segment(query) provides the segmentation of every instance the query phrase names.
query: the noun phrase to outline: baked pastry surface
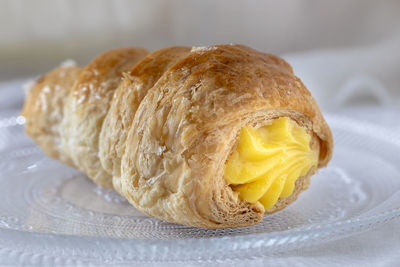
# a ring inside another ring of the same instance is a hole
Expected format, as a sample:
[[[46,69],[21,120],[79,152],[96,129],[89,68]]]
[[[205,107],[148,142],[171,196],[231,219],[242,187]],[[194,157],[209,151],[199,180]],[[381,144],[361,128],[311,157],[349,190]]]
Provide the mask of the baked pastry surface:
[[[108,188],[112,188],[112,178],[102,167],[99,157],[99,136],[102,128],[103,122],[113,98],[113,94],[117,87],[121,81],[122,74],[127,71],[147,54],[147,50],[139,48],[122,48],[108,51],[98,56],[83,69],[79,77],[76,81],[65,103],[63,120],[60,129],[62,143],[63,149],[69,156],[77,167],[88,175],[93,181],[101,186]]]
[[[114,187],[118,192],[120,187],[121,159],[125,151],[125,144],[128,133],[128,129],[130,129],[135,116],[136,111],[142,100],[167,69],[190,52],[190,48],[184,47],[171,47],[158,50],[150,54],[134,66],[129,72],[125,73],[122,81],[116,90],[109,110],[103,124],[105,130],[101,131],[99,147],[100,149],[100,157],[102,165],[107,172],[113,176],[113,181]]]
[[[69,155],[63,151],[61,139],[61,130],[60,126],[63,120],[65,103],[74,84],[82,71],[82,67],[78,66],[70,66],[68,67],[59,67],[50,72],[38,79],[34,85],[29,91],[25,102],[23,112],[20,114],[26,118],[26,125],[25,129],[28,135],[43,149],[46,154],[63,162],[73,167],[76,167]]]
[[[331,158],[333,143],[331,133],[314,99],[287,62],[276,56],[260,52],[242,45],[215,45],[201,48],[173,47],[162,49],[151,53],[139,48],[118,49],[104,53],[84,68],[78,67],[53,71],[41,78],[28,94],[23,113],[27,120],[26,131],[44,150],[47,154],[82,170],[96,183],[105,187],[113,187],[138,209],[149,215],[166,221],[198,227],[219,228],[246,226],[260,222],[265,213],[272,213],[285,207],[296,199],[300,192],[307,188],[311,176],[318,168],[326,166]],[[260,202],[251,203],[243,200],[224,176],[226,162],[237,146],[239,135],[243,127],[249,126],[257,128],[269,125],[275,120],[286,116],[310,136],[310,146],[318,155],[318,163],[296,180],[293,193],[286,197],[280,198],[272,208],[266,210]],[[60,71],[68,73],[65,80],[58,75]],[[61,86],[62,91],[54,89]]]

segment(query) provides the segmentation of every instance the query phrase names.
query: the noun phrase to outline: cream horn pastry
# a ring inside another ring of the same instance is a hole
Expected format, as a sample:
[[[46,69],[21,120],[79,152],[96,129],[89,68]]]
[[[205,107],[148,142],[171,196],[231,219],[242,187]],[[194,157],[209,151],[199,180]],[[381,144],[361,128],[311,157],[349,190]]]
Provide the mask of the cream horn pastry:
[[[127,48],[108,51],[96,58],[85,67],[61,67],[40,78],[29,92],[22,114],[26,119],[26,131],[47,154],[83,171],[98,185],[113,188],[139,210],[149,215],[169,222],[204,228],[221,228],[247,226],[260,222],[265,214],[272,213],[284,208],[297,199],[298,195],[307,188],[311,177],[318,169],[327,165],[331,157],[333,145],[332,134],[314,99],[286,61],[274,55],[263,53],[242,45],[215,45],[206,47],[169,47],[151,53],[139,48]]]

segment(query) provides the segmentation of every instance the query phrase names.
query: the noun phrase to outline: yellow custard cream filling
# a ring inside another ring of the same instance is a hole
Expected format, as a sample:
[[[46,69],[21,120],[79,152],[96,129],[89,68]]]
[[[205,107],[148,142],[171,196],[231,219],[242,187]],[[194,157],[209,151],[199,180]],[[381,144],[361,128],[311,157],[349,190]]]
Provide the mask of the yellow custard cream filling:
[[[316,166],[318,161],[318,153],[310,148],[310,144],[311,136],[301,127],[287,117],[282,117],[277,119],[273,120],[272,124],[258,128],[247,126],[242,128],[236,150],[229,157],[226,164],[224,174],[227,181],[232,187],[234,191],[238,192],[240,198],[251,203],[261,202],[267,211],[275,205],[279,198],[284,198],[290,196],[293,192],[296,180],[307,173],[311,167]]]

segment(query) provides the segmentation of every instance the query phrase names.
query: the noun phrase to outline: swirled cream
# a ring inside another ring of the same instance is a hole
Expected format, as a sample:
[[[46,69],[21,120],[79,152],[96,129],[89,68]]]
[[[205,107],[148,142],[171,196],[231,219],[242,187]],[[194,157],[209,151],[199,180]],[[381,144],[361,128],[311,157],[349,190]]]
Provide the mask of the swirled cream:
[[[275,205],[279,198],[285,198],[289,196],[293,193],[296,180],[307,173],[311,167],[316,166],[318,161],[318,155],[316,151],[312,150],[310,146],[311,136],[301,127],[287,117],[282,117],[272,121],[270,125],[257,128],[250,126],[243,127],[240,134],[237,147],[229,157],[225,166],[224,175],[227,182],[232,186],[233,190],[239,193],[240,198],[254,204],[258,201],[264,206],[266,210],[270,209]]]

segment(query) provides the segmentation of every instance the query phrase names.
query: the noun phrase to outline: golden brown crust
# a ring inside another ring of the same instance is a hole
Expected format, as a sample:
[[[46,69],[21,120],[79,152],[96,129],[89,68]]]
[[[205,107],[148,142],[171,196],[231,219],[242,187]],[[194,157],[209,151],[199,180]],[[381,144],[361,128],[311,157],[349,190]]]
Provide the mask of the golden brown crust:
[[[47,155],[55,158],[71,166],[75,166],[69,155],[63,152],[61,147],[60,132],[60,125],[63,118],[65,102],[76,80],[82,71],[82,67],[75,66],[69,67],[59,67],[38,79],[32,88],[28,92],[21,115],[25,117],[26,121],[26,131],[29,136],[34,139]]]
[[[150,54],[138,63],[139,59],[144,57],[147,52],[143,50],[115,50],[101,55],[85,68],[68,97],[63,121],[60,127],[64,153],[73,159],[74,163],[100,185],[110,187],[112,174],[115,189],[128,199],[135,207],[149,215],[166,221],[199,227],[216,228],[247,226],[260,222],[264,214],[280,210],[296,199],[299,193],[307,187],[310,176],[317,170],[313,169],[297,180],[294,193],[288,198],[280,199],[272,209],[265,211],[261,203],[251,204],[240,199],[224,179],[223,172],[226,160],[236,144],[240,130],[244,125],[262,126],[270,123],[273,119],[284,116],[289,117],[313,135],[312,146],[319,151],[319,167],[326,166],[331,157],[333,144],[331,133],[314,99],[284,60],[273,55],[262,53],[241,45],[217,45],[208,47],[190,49],[181,47],[163,49]],[[129,69],[122,82],[118,80],[122,72]]]
[[[99,137],[104,118],[108,111],[114,93],[122,79],[122,74],[133,66],[148,54],[147,50],[139,48],[122,48],[108,51],[98,56],[83,69],[71,92],[66,105],[61,134],[64,150],[70,157],[78,168],[84,172],[97,184],[108,188],[112,188],[112,177],[103,169],[98,156],[99,148]]]
[[[121,162],[121,158],[125,150],[125,142],[127,135],[127,129],[131,128],[131,125],[138,107],[143,98],[168,68],[174,64],[185,55],[190,52],[190,48],[186,47],[171,47],[158,50],[149,54],[142,60],[133,67],[130,71],[126,73],[123,80],[114,94],[111,106],[104,121],[103,131],[101,131],[100,140],[100,159],[103,167],[109,174],[114,176],[113,180],[114,188],[118,191],[119,186]]]

